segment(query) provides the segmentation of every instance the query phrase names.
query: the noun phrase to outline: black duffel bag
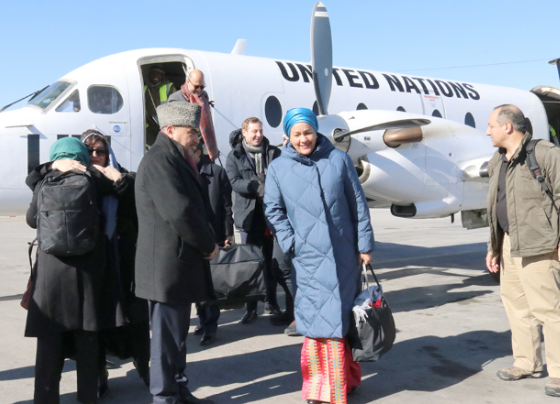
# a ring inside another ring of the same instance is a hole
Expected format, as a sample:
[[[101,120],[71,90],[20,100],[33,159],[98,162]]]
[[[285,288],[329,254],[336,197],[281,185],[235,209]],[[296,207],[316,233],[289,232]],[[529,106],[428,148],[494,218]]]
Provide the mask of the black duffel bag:
[[[370,287],[367,279],[367,275],[364,264],[363,269],[363,273],[367,289],[361,293],[367,292],[372,302],[371,306],[365,308],[366,319],[356,321],[352,315],[352,325],[347,336],[349,344],[352,349],[353,359],[357,362],[375,362],[392,348],[396,335],[396,328],[392,313],[383,293],[381,286],[375,274],[371,265],[367,265],[371,272],[377,285]],[[371,296],[377,294],[377,299]],[[375,307],[376,302],[379,307]]]
[[[220,249],[219,253],[215,258],[210,261],[212,277],[215,294],[218,300],[217,302],[205,302],[208,304],[217,303],[222,306],[241,304],[249,301],[264,300],[266,293],[264,278],[265,261],[260,247],[246,244],[237,244],[232,246]]]

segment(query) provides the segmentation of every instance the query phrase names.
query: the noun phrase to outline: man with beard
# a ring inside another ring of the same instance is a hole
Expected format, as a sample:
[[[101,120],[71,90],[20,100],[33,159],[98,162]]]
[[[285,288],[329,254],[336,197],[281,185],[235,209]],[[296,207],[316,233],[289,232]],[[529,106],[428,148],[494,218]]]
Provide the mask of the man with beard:
[[[208,151],[208,155],[212,161],[217,160],[220,154],[217,145],[216,136],[212,119],[210,107],[214,103],[209,100],[207,92],[203,90],[206,86],[203,72],[197,69],[190,72],[186,82],[182,85],[181,90],[174,93],[169,97],[169,102],[182,101],[196,104],[201,106],[202,110],[201,112],[200,129],[203,141],[206,146]]]
[[[150,386],[154,404],[188,403],[193,404],[210,404],[210,400],[198,399],[189,392],[186,373],[186,342],[190,321],[191,304],[214,299],[213,287],[209,261],[220,252],[209,224],[209,210],[207,197],[200,181],[200,176],[192,157],[198,141],[201,107],[192,103],[176,102],[161,105],[156,109],[161,130],[156,141],[139,165],[135,187],[139,229],[136,258],[136,295],[149,301],[150,317],[152,330],[151,349]]]

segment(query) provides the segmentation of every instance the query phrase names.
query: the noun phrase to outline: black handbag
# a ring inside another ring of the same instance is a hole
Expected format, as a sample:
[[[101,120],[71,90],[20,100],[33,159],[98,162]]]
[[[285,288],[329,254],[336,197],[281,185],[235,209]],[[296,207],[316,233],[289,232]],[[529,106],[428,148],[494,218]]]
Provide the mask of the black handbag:
[[[220,306],[229,305],[241,304],[245,302],[265,299],[266,291],[264,277],[264,273],[265,261],[260,247],[246,244],[236,244],[229,247],[221,248],[219,253],[215,258],[210,261],[211,271],[215,294],[218,300],[217,302],[206,302],[206,304],[218,303]]]
[[[356,322],[352,315],[352,325],[347,337],[349,344],[352,348],[353,359],[357,362],[375,362],[392,348],[396,334],[396,327],[390,307],[382,292],[381,286],[372,268],[369,264],[367,266],[370,270],[381,294],[380,302],[380,307],[375,307],[373,304],[365,309],[367,319]],[[372,290],[367,279],[366,266],[364,263],[363,268],[363,273],[368,292]]]

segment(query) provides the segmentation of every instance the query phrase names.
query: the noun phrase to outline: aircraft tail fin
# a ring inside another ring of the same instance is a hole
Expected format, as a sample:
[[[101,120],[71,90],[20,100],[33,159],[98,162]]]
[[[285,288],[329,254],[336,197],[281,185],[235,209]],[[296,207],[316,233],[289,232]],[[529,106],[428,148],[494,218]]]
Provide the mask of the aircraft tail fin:
[[[247,42],[247,40],[245,39],[238,39],[232,51],[231,52],[232,55],[244,55],[245,53]]]

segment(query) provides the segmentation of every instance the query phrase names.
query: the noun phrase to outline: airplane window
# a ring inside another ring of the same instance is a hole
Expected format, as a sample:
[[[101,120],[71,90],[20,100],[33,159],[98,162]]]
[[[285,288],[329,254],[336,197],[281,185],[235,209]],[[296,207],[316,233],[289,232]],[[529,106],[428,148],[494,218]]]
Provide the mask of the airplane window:
[[[88,104],[91,112],[101,114],[112,114],[117,112],[123,107],[123,98],[116,88],[108,86],[92,86],[88,88]]]
[[[356,109],[357,110],[366,110],[369,108],[363,103],[359,103]]]
[[[265,103],[265,115],[268,123],[271,127],[275,128],[279,126],[281,122],[282,118],[282,108],[279,100],[274,96],[269,96]]]
[[[465,116],[465,120],[464,121],[465,125],[472,126],[470,127],[476,128],[476,125],[475,120],[473,116],[469,111]]]
[[[56,112],[79,112],[81,108],[81,106],[79,94],[79,90],[75,90],[57,109],[56,107]]]
[[[442,118],[442,116],[439,110],[435,109],[432,114],[432,116]]]
[[[400,106],[395,110],[402,112],[406,112],[405,108],[401,106]]]
[[[56,100],[71,84],[71,83],[63,81],[59,81],[54,83],[32,98],[28,103],[38,107],[44,110]]]

